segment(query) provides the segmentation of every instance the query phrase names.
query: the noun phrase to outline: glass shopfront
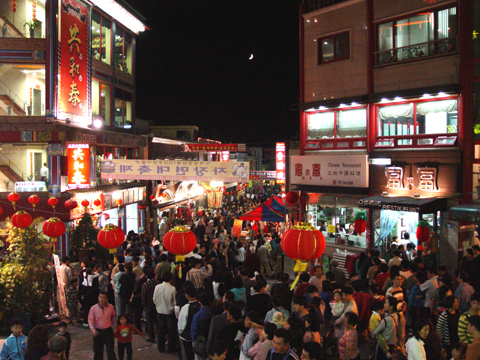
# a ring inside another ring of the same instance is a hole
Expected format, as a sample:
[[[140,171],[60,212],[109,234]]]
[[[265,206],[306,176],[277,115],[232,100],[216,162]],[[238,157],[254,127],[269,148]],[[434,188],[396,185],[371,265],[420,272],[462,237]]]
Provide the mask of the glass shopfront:
[[[341,197],[325,196],[321,196],[321,194],[309,193],[309,201],[307,207],[307,221],[323,233],[326,240],[327,246],[331,244],[349,246],[363,249],[367,248],[367,237],[366,231],[360,235],[354,231],[355,214],[364,210],[357,206],[358,199]]]

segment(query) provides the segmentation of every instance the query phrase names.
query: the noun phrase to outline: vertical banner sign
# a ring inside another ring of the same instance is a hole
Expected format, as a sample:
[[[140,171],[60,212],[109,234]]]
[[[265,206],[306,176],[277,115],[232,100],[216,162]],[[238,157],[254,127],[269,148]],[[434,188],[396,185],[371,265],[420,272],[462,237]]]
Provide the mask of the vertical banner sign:
[[[285,170],[286,148],[285,143],[278,143],[277,141],[276,146],[276,180],[277,184],[284,184],[285,182]]]
[[[215,205],[214,203],[215,208],[223,207],[222,206],[223,196],[223,192],[219,191],[215,191]]]
[[[59,307],[63,312],[66,316],[70,316],[66,305],[66,299],[65,288],[62,279],[60,266],[60,260],[58,255],[52,253],[53,257],[54,263],[57,279],[58,287],[58,295],[59,295],[57,299]]]
[[[222,151],[221,154],[221,161],[224,162],[228,162],[230,158],[230,156],[229,151]]]
[[[81,2],[77,0],[60,0],[59,5],[60,22],[59,29],[59,49],[57,109],[57,119],[69,119],[74,122],[86,125],[91,124],[90,103],[90,43],[89,8]]]
[[[208,207],[211,208],[214,206],[214,201],[215,195],[213,189],[210,193],[209,191],[207,198],[208,196]]]
[[[243,221],[241,220],[236,219],[235,218],[234,223],[232,230],[232,238],[237,237],[239,237],[241,233]]]
[[[90,188],[90,159],[89,144],[67,144],[68,168],[68,188],[71,189]]]

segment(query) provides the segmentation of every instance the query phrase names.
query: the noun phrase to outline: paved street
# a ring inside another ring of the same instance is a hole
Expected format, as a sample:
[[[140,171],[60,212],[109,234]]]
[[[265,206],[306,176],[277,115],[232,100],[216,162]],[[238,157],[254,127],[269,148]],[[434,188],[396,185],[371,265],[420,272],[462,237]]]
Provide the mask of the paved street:
[[[67,328],[70,333],[72,338],[72,347],[70,353],[70,360],[82,360],[93,359],[93,347],[92,334],[89,328],[74,325]],[[160,359],[160,354],[157,349],[155,344],[150,343],[140,336],[134,335],[133,338],[133,359]],[[162,353],[161,356],[162,360],[178,360],[178,354],[172,354]],[[50,336],[54,336],[57,331],[57,327],[54,324],[50,325]],[[0,340],[0,347],[2,346],[5,339],[3,336]],[[105,351],[104,359],[107,359]]]

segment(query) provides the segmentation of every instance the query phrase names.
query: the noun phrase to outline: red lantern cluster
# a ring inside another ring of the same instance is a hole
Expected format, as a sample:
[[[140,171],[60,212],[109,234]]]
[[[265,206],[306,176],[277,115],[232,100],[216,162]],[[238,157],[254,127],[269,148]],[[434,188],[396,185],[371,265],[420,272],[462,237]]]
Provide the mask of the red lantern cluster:
[[[12,0],[12,12],[15,13],[17,9],[16,6],[17,8],[17,0]]]
[[[289,191],[286,195],[285,200],[289,205],[293,205],[299,202],[299,196],[298,192],[293,191]]]
[[[115,252],[117,247],[121,246],[125,239],[125,232],[119,227],[112,224],[107,224],[103,229],[98,232],[97,239],[98,243],[103,247],[110,250],[111,254]]]
[[[57,238],[63,235],[66,229],[65,225],[62,220],[56,217],[54,217],[45,221],[43,225],[43,233],[48,236],[52,238],[52,242],[55,242]]]
[[[14,226],[18,228],[25,228],[29,226],[32,222],[32,218],[29,214],[24,211],[18,211],[12,216],[11,221],[13,225]]]

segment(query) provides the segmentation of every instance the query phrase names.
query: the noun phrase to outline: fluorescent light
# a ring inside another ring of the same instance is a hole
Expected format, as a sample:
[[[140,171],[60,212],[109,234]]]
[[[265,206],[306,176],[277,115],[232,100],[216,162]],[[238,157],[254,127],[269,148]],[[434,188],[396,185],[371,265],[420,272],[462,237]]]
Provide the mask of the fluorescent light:
[[[390,100],[386,98],[382,98],[381,101],[382,103],[386,103],[390,102]]]
[[[427,93],[426,93],[421,97],[424,99],[432,98],[433,96]]]
[[[404,99],[400,97],[396,96],[398,97],[395,97],[394,101],[404,101]]]
[[[448,95],[443,92],[439,92],[437,96],[439,97],[443,97]]]
[[[353,102],[352,101],[351,106],[359,106],[359,104],[355,102]]]
[[[329,107],[321,106],[317,109],[320,110],[327,110],[328,108]]]
[[[342,108],[343,107],[347,107],[347,105],[343,103],[341,103],[338,107]]]
[[[369,164],[374,165],[391,165],[391,158],[369,158]]]
[[[133,32],[137,34],[146,30],[146,26],[136,17],[115,1],[111,0],[91,0],[91,2],[109,15],[116,20]]]
[[[313,112],[317,110],[315,108],[311,108],[305,111],[308,112]]]

